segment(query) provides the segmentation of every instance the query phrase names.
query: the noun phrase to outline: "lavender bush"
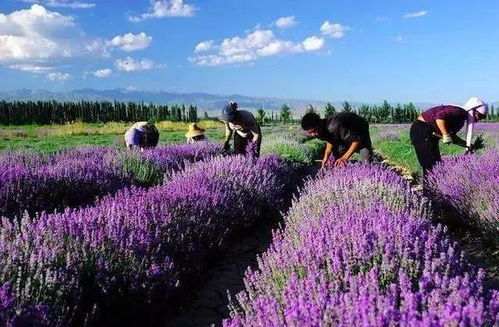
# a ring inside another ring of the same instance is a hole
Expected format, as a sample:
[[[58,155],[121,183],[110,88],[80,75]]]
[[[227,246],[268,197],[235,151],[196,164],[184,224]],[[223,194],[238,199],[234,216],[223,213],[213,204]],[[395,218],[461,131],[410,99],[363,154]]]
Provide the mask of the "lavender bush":
[[[486,293],[483,286],[484,273],[466,262],[455,244],[451,242],[442,226],[432,226],[426,215],[427,206],[400,177],[379,167],[357,165],[331,171],[320,178],[308,183],[286,219],[286,228],[275,232],[272,246],[259,260],[258,270],[248,270],[245,280],[246,290],[238,295],[232,306],[233,318],[224,321],[224,326],[457,326],[484,326],[499,322],[497,303],[499,296],[497,292]]]
[[[499,199],[497,196],[499,193],[499,150],[495,149],[490,149],[481,156],[475,155],[464,155],[444,158],[443,162],[439,163],[429,174],[427,180],[427,187],[429,191],[437,201],[446,205],[450,205],[454,210],[454,215],[463,222],[475,226],[487,234],[491,236],[493,240],[497,240],[499,229]]]
[[[25,153],[4,154],[0,155],[0,165],[3,169],[0,173],[0,216],[14,217],[22,215],[26,212],[31,216],[42,211],[48,211],[61,210],[66,207],[74,207],[92,204],[96,198],[113,193],[127,186],[135,185],[148,186],[161,183],[165,174],[180,170],[188,163],[210,158],[220,151],[220,146],[214,143],[202,142],[194,145],[179,145],[160,147],[149,151],[141,152],[122,153],[115,149],[103,147],[92,147],[68,150],[49,156]]]
[[[201,274],[211,253],[224,247],[227,240],[236,231],[251,225],[270,208],[278,209],[291,180],[290,167],[277,157],[271,156],[253,162],[250,158],[238,156],[199,163],[173,175],[171,180],[162,185],[148,189],[136,189],[124,190],[99,201],[95,207],[67,211],[57,214],[43,214],[36,222],[25,218],[19,223],[4,219],[1,226],[0,243],[0,282],[18,286],[13,291],[18,307],[23,308],[42,305],[48,308],[51,325],[84,324],[111,324],[144,311],[151,313],[145,316],[153,319],[155,311],[172,306],[176,297],[189,287]]]

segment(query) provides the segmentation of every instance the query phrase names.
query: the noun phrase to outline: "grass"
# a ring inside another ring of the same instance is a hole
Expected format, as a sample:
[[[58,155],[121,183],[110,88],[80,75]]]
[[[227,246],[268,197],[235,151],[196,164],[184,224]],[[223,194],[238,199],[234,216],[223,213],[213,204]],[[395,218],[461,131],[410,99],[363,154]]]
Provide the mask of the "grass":
[[[0,151],[13,151],[23,149],[33,150],[45,153],[55,152],[67,148],[71,148],[81,146],[124,146],[123,134],[132,125],[123,123],[89,124],[79,122],[74,124],[37,126],[36,125],[18,126],[0,126]],[[185,141],[185,134],[188,128],[188,123],[170,122],[158,122],[156,125],[160,132],[160,144],[176,143]],[[207,129],[206,135],[211,140],[223,140],[224,136],[223,126],[220,122],[207,121],[203,121],[198,124],[203,128]]]

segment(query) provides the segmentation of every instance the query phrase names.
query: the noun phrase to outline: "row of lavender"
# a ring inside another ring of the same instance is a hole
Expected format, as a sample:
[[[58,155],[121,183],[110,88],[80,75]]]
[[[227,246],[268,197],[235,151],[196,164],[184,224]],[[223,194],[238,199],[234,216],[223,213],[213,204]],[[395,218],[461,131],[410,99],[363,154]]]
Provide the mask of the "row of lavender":
[[[319,178],[309,182],[285,219],[286,229],[275,231],[273,243],[269,249],[259,260],[258,270],[248,270],[245,278],[246,290],[237,295],[237,299],[232,305],[232,318],[223,322],[225,327],[246,326],[491,326],[499,324],[499,292],[486,290],[483,285],[484,272],[469,264],[463,257],[457,245],[450,240],[444,227],[432,225],[428,216],[428,205],[397,175],[378,166],[355,165],[327,172]]]
[[[434,168],[428,176],[426,187],[436,202],[443,205],[445,209],[451,208],[451,214],[461,222],[476,227],[499,246],[499,149],[488,149],[482,156],[470,155],[465,155],[446,158]]]
[[[263,215],[283,208],[285,198],[293,184],[292,166],[272,155],[259,160],[243,157],[219,158],[189,166],[184,171],[173,174],[165,184],[147,189],[127,189],[99,200],[93,208],[67,209],[63,213],[52,214],[42,213],[37,221],[25,217],[19,222],[3,219],[0,228],[0,325],[22,325],[25,321],[32,325],[124,325],[133,321],[134,317],[149,317],[150,321],[134,321],[138,324],[151,324],[161,310],[174,307],[179,297],[201,274],[214,251],[224,248],[232,235],[237,231],[251,226]]]
[[[113,193],[127,186],[136,185],[144,186],[161,182],[163,175],[182,169],[187,162],[193,162],[209,158],[220,152],[220,145],[213,143],[204,142],[194,145],[181,145],[161,147],[142,153],[124,153],[113,148],[99,147],[74,149],[53,155],[44,155],[32,153],[17,153],[9,154],[5,153],[0,155],[0,216],[13,217],[22,215],[26,213],[31,216],[42,211],[61,210],[66,207],[74,207],[92,204],[96,198]]]

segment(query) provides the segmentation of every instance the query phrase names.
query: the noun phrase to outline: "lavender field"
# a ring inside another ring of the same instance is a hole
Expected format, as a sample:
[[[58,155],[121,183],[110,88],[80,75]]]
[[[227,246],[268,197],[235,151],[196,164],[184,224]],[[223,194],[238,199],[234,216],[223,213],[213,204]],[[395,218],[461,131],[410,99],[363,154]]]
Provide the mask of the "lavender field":
[[[31,152],[1,153],[0,161],[0,326],[118,326],[133,325],[156,326],[304,326],[497,326],[499,322],[499,294],[497,270],[499,223],[499,154],[497,147],[498,124],[478,125],[485,134],[488,147],[483,153],[468,155],[457,154],[444,160],[429,176],[428,191],[424,195],[384,164],[363,165],[353,164],[316,173],[315,160],[321,156],[323,143],[309,140],[294,128],[277,128],[265,136],[260,159],[242,156],[220,156],[220,143],[204,142],[193,145],[169,145],[142,152],[128,152],[112,147],[83,147],[46,154]],[[207,280],[207,274],[238,241],[269,221],[279,222],[264,253],[254,253],[256,265],[243,267],[238,287],[224,295],[228,313],[223,318],[206,316],[203,323],[178,324],[178,318]],[[478,263],[466,250],[468,240],[456,236],[454,224],[486,241],[490,261],[486,264]],[[407,125],[378,126],[373,136],[377,145],[402,140],[405,136]]]

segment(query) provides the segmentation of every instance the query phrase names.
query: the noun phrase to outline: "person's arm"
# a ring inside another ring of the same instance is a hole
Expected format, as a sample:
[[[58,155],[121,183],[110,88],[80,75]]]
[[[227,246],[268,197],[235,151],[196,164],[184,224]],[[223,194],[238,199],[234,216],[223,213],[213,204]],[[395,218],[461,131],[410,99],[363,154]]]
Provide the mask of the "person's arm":
[[[229,123],[227,122],[225,122],[225,135],[224,150],[227,151],[230,149],[230,143],[229,143],[232,136],[233,131],[229,128]]]
[[[441,132],[442,138],[443,143],[447,144],[451,144],[452,142],[452,138],[448,132],[445,120],[441,119],[436,119],[436,123]]]
[[[360,144],[360,141],[355,141],[353,142],[352,142],[349,148],[345,154],[340,158],[338,158],[335,162],[335,167],[341,166],[345,165],[348,160],[355,152],[358,148]]]
[[[326,168],[330,157],[332,153],[333,145],[332,143],[328,142],[327,143],[325,153],[323,159],[321,163],[321,168]]]

